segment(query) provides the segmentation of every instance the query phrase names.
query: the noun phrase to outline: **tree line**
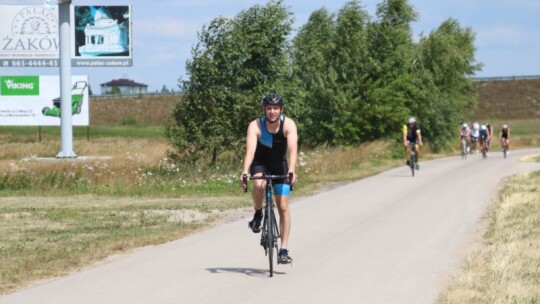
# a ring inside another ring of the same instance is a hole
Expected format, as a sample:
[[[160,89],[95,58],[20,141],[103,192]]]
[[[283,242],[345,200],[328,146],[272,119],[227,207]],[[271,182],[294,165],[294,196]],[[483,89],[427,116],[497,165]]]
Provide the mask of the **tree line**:
[[[472,76],[482,67],[475,59],[474,34],[471,28],[462,28],[457,20],[449,19],[427,35],[423,33],[414,41],[411,25],[419,16],[407,0],[384,0],[377,5],[376,16],[370,16],[358,0],[346,2],[338,12],[333,13],[324,8],[314,11],[293,37],[293,15],[282,0],[271,0],[264,5],[256,5],[240,12],[233,18],[219,17],[214,19],[198,33],[198,43],[192,47],[192,58],[185,63],[189,79],[181,82],[183,97],[172,112],[173,122],[167,126],[167,137],[175,149],[170,156],[182,161],[194,163],[203,159],[215,163],[223,151],[237,151],[241,156],[247,124],[261,113],[260,99],[268,92],[277,92],[285,97],[285,114],[294,118],[298,125],[300,144],[311,147],[323,145],[353,145],[382,138],[399,137],[400,128],[409,116],[415,116],[422,123],[422,132],[433,150],[437,151],[446,147],[453,134],[453,129],[462,121],[465,114],[476,107]]]

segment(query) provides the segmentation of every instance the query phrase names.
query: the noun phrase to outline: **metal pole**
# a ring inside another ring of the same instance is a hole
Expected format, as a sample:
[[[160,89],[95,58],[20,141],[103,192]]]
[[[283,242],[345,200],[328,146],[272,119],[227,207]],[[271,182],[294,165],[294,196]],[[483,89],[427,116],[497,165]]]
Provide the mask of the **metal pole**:
[[[70,49],[71,45],[70,20],[70,8],[71,0],[58,0],[59,12],[60,44],[60,76],[61,106],[60,110],[61,118],[61,151],[58,153],[57,158],[73,158],[77,156],[73,150],[73,138],[72,115],[71,102],[72,104],[71,88],[72,84],[71,75],[71,54]]]

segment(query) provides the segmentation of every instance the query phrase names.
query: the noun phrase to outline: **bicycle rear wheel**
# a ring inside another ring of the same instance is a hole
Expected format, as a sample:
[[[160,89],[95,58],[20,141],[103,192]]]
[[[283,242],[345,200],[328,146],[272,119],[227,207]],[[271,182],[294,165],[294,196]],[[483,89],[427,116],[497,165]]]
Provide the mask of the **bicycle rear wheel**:
[[[274,224],[273,214],[271,206],[267,206],[266,208],[267,218],[266,224],[267,236],[266,238],[267,242],[266,244],[269,261],[269,267],[270,277],[273,277],[273,268],[274,248],[274,244],[275,240],[274,239],[275,237],[273,232],[275,222]]]

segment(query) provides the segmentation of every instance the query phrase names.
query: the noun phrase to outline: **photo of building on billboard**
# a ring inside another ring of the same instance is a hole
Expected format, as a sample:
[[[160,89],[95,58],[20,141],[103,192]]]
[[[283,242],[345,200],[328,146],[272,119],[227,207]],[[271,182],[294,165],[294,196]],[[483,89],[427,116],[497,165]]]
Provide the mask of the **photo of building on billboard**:
[[[77,67],[106,66],[132,66],[132,59],[131,32],[132,28],[131,19],[131,6],[72,6],[72,14],[71,14],[73,29],[72,66]]]

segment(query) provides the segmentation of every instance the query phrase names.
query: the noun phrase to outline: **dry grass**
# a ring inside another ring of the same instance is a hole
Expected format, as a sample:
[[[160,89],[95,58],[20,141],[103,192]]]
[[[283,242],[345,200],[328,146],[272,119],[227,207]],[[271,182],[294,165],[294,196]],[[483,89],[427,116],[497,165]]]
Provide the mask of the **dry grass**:
[[[248,195],[242,199],[235,197],[205,198],[169,198],[165,199],[147,198],[116,198],[88,195],[40,198],[36,197],[11,197],[2,199],[0,211],[0,247],[2,251],[0,258],[0,294],[12,291],[27,285],[34,281],[59,276],[92,264],[112,255],[119,254],[139,247],[167,242],[205,228],[219,218],[245,208],[241,207],[248,204]]]
[[[54,159],[59,150],[58,142],[45,141],[40,143],[30,142],[20,144],[12,143],[4,144],[0,156],[0,190],[4,195],[43,195],[47,196],[89,193],[109,195],[148,194],[158,194],[165,187],[172,189],[177,182],[174,177],[164,177],[151,175],[157,171],[166,158],[166,151],[170,148],[164,139],[140,138],[98,138],[91,141],[79,140],[74,141],[74,149],[79,157],[74,159]],[[164,191],[171,196],[171,191]]]
[[[136,155],[140,161],[148,165],[155,165],[166,155],[166,151],[171,148],[165,139],[139,138],[95,138],[90,141],[82,140],[74,140],[73,144],[73,148],[78,156],[106,157],[110,157],[113,163],[124,160],[129,155]],[[51,138],[40,142],[28,142],[24,143],[18,142],[11,142],[3,143],[0,153],[0,165],[15,162],[25,158],[46,157],[55,157],[60,150],[60,142],[58,138],[55,139]],[[0,136],[0,141],[6,142],[6,140]]]
[[[508,180],[499,194],[499,199],[492,208],[489,215],[490,227],[484,238],[483,248],[468,257],[463,268],[446,292],[441,295],[437,303],[442,304],[467,304],[540,303],[540,172],[520,175]]]
[[[162,95],[158,96],[130,97],[99,99],[90,99],[90,121],[91,125],[114,125],[121,124],[124,119],[131,117],[135,119],[137,123],[145,125],[163,125],[170,117],[170,115],[175,106],[181,99],[181,95]]]
[[[308,151],[300,152],[298,163],[300,174],[304,176],[306,181],[313,183],[356,180],[382,171],[397,164],[392,159],[392,150],[394,141],[390,140],[380,140],[378,141],[366,143],[356,147],[323,147]]]
[[[525,80],[495,81],[483,82],[478,82],[476,88],[478,101],[478,106],[473,117],[497,118],[504,119],[535,118],[540,118],[540,79],[527,79]]]

